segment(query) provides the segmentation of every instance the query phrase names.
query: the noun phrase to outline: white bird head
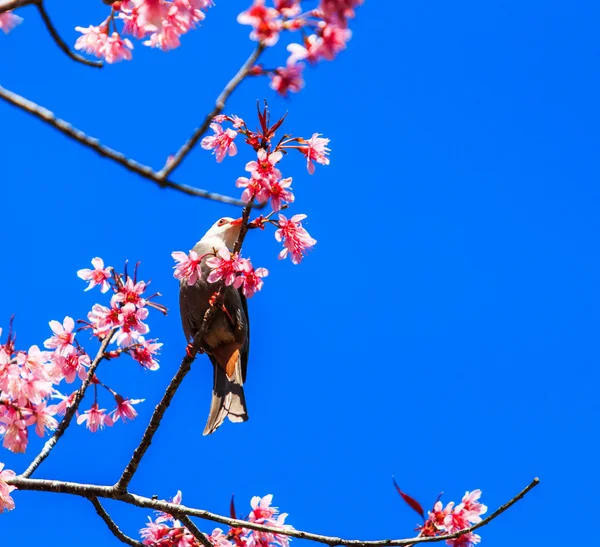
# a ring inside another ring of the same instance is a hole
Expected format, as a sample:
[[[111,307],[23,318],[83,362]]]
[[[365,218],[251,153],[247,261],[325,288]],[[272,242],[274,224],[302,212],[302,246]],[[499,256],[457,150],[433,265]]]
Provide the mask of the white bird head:
[[[230,217],[223,217],[216,222],[215,222],[202,238],[201,242],[210,244],[217,248],[222,247],[223,243],[231,252],[238,238],[241,229],[243,218],[234,219]]]

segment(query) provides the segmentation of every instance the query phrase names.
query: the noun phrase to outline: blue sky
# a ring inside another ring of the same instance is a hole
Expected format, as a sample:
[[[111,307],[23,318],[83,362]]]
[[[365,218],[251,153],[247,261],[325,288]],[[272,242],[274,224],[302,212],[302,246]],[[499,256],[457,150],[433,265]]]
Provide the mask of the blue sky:
[[[297,201],[292,211],[309,214],[306,226],[319,243],[300,267],[275,259],[280,247],[269,234],[252,233],[244,252],[271,271],[263,291],[251,301],[252,346],[246,391],[251,421],[241,425],[227,424],[209,439],[201,436],[209,406],[211,369],[205,357],[196,361],[130,487],[137,493],[169,498],[182,488],[186,504],[225,513],[233,491],[241,512],[252,495],[271,493],[296,528],[351,538],[409,537],[418,520],[393,491],[391,477],[428,507],[442,490],[447,501],[480,487],[490,508],[497,507],[538,475],[543,483],[522,502],[482,531],[482,545],[564,545],[572,540],[573,526],[596,500],[599,351],[599,181],[600,5],[591,1],[403,2],[367,1],[353,24],[354,37],[340,58],[308,72],[306,90],[286,100],[276,97],[264,80],[247,81],[231,100],[226,111],[253,120],[256,100],[268,99],[275,116],[289,111],[285,130],[306,137],[318,131],[331,139],[331,164],[309,177],[300,156],[287,158],[281,167],[293,178]],[[181,360],[185,345],[179,321],[170,252],[189,249],[219,216],[238,214],[231,207],[162,190],[89,151],[19,111],[0,102],[4,231],[0,291],[0,325],[15,313],[19,345],[41,344],[48,335],[48,320],[83,316],[101,296],[87,292],[75,273],[97,255],[114,265],[142,260],[142,274],[162,294],[171,314],[151,317],[152,334],[164,342],[160,371],[146,374],[125,358],[102,365],[100,377],[127,395],[146,399],[137,422],[95,434],[73,427],[34,476],[103,484],[114,483],[138,442],[152,410]],[[34,9],[23,9],[24,24],[0,41],[0,84],[41,104],[108,145],[156,168],[185,140],[254,45],[234,17],[247,3],[220,1],[201,29],[186,36],[181,49],[165,54],[137,45],[132,62],[96,70],[73,63],[47,37]],[[117,543],[84,499],[17,492],[17,510],[0,516],[4,542],[11,544],[24,537],[49,545],[102,547]],[[172,177],[183,183],[235,195],[234,182],[250,158],[246,150],[218,165],[209,153],[197,148]],[[69,43],[77,37],[72,27],[100,22],[105,11],[100,2],[61,11],[56,2],[48,2],[54,20]],[[125,531],[134,536],[149,513],[114,503],[107,505]],[[42,444],[34,438],[26,455],[0,454],[7,467],[22,471]],[[284,49],[276,48],[264,57],[268,66],[283,63]],[[560,519],[548,524],[560,503]]]

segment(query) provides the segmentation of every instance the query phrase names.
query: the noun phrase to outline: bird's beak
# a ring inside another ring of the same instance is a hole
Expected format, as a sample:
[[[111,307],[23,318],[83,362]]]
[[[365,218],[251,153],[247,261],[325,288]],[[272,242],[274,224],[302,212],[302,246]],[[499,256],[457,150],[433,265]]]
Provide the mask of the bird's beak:
[[[230,225],[234,226],[239,225],[241,225],[243,221],[243,217],[240,217],[240,218],[230,221]]]

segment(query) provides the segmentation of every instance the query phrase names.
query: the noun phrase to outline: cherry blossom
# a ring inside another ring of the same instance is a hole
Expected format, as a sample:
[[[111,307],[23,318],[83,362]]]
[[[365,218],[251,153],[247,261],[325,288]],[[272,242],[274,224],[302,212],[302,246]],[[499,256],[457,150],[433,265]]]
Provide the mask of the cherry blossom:
[[[280,180],[281,181],[268,182],[264,190],[271,199],[271,204],[273,211],[278,212],[282,209],[282,201],[289,203],[293,203],[295,197],[291,190],[292,177]]]
[[[116,293],[111,297],[111,305],[115,306],[117,302],[122,304],[131,303],[138,307],[144,307],[147,303],[145,299],[141,297],[147,287],[146,283],[144,281],[140,281],[134,284],[133,278],[128,277],[125,283],[118,288]]]
[[[265,189],[261,180],[259,179],[243,177],[239,177],[236,181],[236,186],[245,189],[242,193],[241,199],[244,203],[248,203],[252,198],[256,198],[259,203],[265,203],[268,199],[268,194],[265,195]]]
[[[0,30],[7,34],[13,29],[20,24],[23,20],[22,18],[16,15],[11,11],[7,11],[0,14]]]
[[[254,27],[249,37],[253,40],[261,42],[267,46],[272,46],[276,44],[279,38],[279,34],[282,29],[282,23],[279,13],[277,9],[265,7],[265,0],[255,0],[252,6],[247,10],[239,14],[237,19],[238,23]]]
[[[237,132],[231,129],[226,129],[224,132],[221,125],[217,123],[209,124],[215,133],[215,135],[204,137],[201,142],[202,148],[209,150],[213,149],[216,156],[217,162],[221,162],[227,154],[230,156],[234,156],[237,152],[237,147],[233,141],[237,135]]]
[[[74,48],[97,57],[103,57],[103,52],[108,38],[107,33],[107,27],[101,28],[97,26],[90,25],[87,29],[79,26],[75,27],[75,30],[83,34],[75,42]]]
[[[7,480],[14,478],[16,475],[14,471],[6,469],[4,469],[4,463],[0,462],[0,513],[6,510],[13,510],[15,506],[14,501],[10,495],[17,487],[7,484]]]
[[[468,520],[472,523],[477,523],[481,522],[481,515],[487,513],[487,507],[478,501],[481,495],[481,490],[477,489],[470,492],[466,492],[462,499],[462,502],[456,507],[463,512]]]
[[[142,399],[125,399],[117,394],[115,398],[117,405],[116,409],[112,411],[112,418],[115,424],[120,418],[124,422],[135,419],[137,416],[137,411],[133,407],[133,405],[138,404],[145,401]]]
[[[80,380],[84,380],[87,374],[85,368],[90,366],[90,359],[88,355],[84,353],[82,354],[72,346],[63,354],[53,354],[53,361],[57,368],[60,372],[60,376],[64,377],[65,381],[70,384],[78,377]],[[55,374],[55,378],[59,375]]]
[[[324,14],[326,20],[336,24],[343,28],[347,26],[349,18],[353,18],[355,14],[354,8],[362,4],[364,0],[321,0],[320,8]]]
[[[107,37],[101,52],[106,62],[110,64],[124,60],[131,60],[133,45],[131,41],[127,38],[122,38],[116,31],[112,35]]]
[[[87,291],[98,285],[102,288],[100,288],[101,293],[106,293],[110,287],[108,280],[111,276],[111,268],[109,267],[105,268],[103,260],[96,256],[91,262],[95,269],[82,269],[77,272],[77,276],[84,280],[89,281],[88,287],[84,290]]]
[[[171,255],[176,261],[177,263],[175,267],[174,277],[177,279],[186,281],[188,285],[194,285],[198,279],[202,275],[201,264],[201,257],[199,257],[195,251],[191,250],[188,255],[180,251],[174,251]]]
[[[81,425],[85,422],[87,429],[94,433],[106,426],[112,426],[114,422],[110,415],[106,414],[106,409],[100,409],[97,403],[94,403],[90,409],[85,411],[84,414],[77,416],[77,424]]]
[[[248,298],[250,298],[255,295],[255,293],[261,290],[264,283],[262,278],[268,276],[268,270],[262,267],[260,268],[254,269],[250,261],[251,260],[246,260],[243,267],[242,274],[242,285],[241,285],[243,294]]]
[[[31,417],[27,421],[27,425],[36,424],[35,430],[38,436],[43,437],[47,428],[52,431],[57,428],[58,424],[57,420],[53,417],[56,413],[56,409],[51,406],[46,407],[46,402],[42,402],[41,404],[33,408]]]
[[[228,249],[223,248],[218,251],[216,256],[207,259],[206,263],[212,270],[206,279],[210,283],[216,283],[223,278],[225,285],[234,285],[237,289],[243,280],[238,279],[238,272],[241,272],[244,266],[243,259],[240,258],[238,253],[231,254]]]
[[[3,446],[13,452],[18,453],[24,453],[28,442],[28,436],[27,425],[21,411],[16,409],[14,408],[5,408],[3,413],[0,416],[0,424],[2,424]]]
[[[119,309],[119,320],[120,328],[115,337],[116,343],[122,347],[135,343],[141,334],[145,334],[149,332],[149,327],[142,322],[147,318],[149,313],[147,308],[137,308],[133,303],[127,303]]]
[[[44,342],[44,347],[50,349],[54,349],[62,355],[66,355],[72,346],[75,336],[73,332],[74,326],[74,320],[70,317],[66,316],[62,325],[58,321],[52,320],[49,324],[54,334],[52,337]]]
[[[455,539],[446,540],[446,544],[455,547],[470,547],[479,543],[481,539],[479,535],[472,532],[469,532]]]
[[[155,343],[155,341],[151,340],[146,341],[143,336],[139,336],[136,344],[129,349],[129,353],[133,359],[139,363],[143,367],[151,371],[158,370],[159,364],[154,356],[155,356],[162,345],[162,343]]]
[[[279,228],[275,234],[276,241],[283,242],[284,248],[279,255],[280,260],[286,258],[289,252],[293,264],[299,264],[304,256],[307,250],[317,243],[302,226],[301,221],[307,217],[303,214],[294,215],[289,221],[284,215],[279,214]]]
[[[115,307],[108,308],[99,304],[95,304],[87,316],[94,335],[102,337],[119,324],[119,309]]]
[[[274,166],[283,158],[283,153],[278,151],[268,154],[266,150],[262,148],[260,148],[257,153],[257,160],[248,162],[245,167],[246,171],[250,172],[252,177],[262,182],[266,182],[281,178],[282,176],[281,172]]]
[[[270,87],[282,96],[286,96],[288,92],[299,92],[304,86],[304,82],[302,74],[304,67],[304,63],[297,63],[295,64],[277,68],[274,72],[270,74],[271,82]]]
[[[331,162],[326,156],[329,154],[330,150],[327,146],[331,139],[319,137],[319,133],[314,133],[312,137],[304,142],[307,146],[299,150],[306,155],[307,161],[307,169],[310,174],[314,174],[315,168],[313,161],[323,165],[327,165]]]

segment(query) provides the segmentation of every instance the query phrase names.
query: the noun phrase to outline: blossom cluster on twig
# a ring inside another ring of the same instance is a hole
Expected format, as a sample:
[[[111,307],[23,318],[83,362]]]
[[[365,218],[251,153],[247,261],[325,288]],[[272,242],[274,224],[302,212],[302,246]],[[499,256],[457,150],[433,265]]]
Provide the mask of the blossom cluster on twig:
[[[203,139],[201,145],[215,154],[217,162],[221,162],[227,155],[234,156],[238,150],[234,141],[238,135],[243,135],[245,144],[251,146],[256,159],[246,163],[245,170],[249,173],[248,177],[239,177],[236,182],[237,187],[243,188],[242,201],[247,204],[257,202],[263,206],[270,202],[272,210],[267,216],[261,215],[249,222],[248,228],[264,229],[267,224],[276,226],[275,239],[284,245],[278,257],[282,260],[289,255],[293,264],[299,264],[307,251],[317,243],[301,224],[307,215],[297,214],[289,219],[279,212],[295,201],[291,186],[292,177],[284,178],[277,165],[289,151],[296,150],[306,157],[308,173],[314,174],[316,163],[329,165],[329,140],[315,133],[309,140],[284,134],[278,141],[275,135],[285,121],[283,117],[272,125],[266,105],[263,110],[258,109],[259,127],[256,131],[249,129],[245,121],[236,115],[217,115],[211,124],[214,134]],[[202,274],[201,268],[204,263],[212,270],[206,280],[211,283],[223,280],[225,284],[240,288],[246,297],[251,297],[261,289],[268,272],[265,268],[254,268],[250,260],[240,256],[239,252],[232,253],[227,249],[217,249],[200,257],[193,249],[187,254],[181,251],[171,253],[176,262],[174,277],[193,285]],[[223,129],[222,123],[231,123],[232,127]],[[279,213],[277,221],[271,218],[275,213]]]
[[[150,518],[147,526],[140,530],[143,544],[152,547],[201,547],[200,541],[174,516],[159,512],[154,520]],[[272,533],[240,528],[230,528],[226,533],[220,528],[215,528],[211,534],[204,534],[207,540],[215,547],[288,547],[291,539],[287,536],[279,533],[275,529]],[[276,529],[284,530],[292,529],[292,526],[285,524],[287,514],[279,512],[278,508],[271,506],[273,495],[267,495],[263,497],[256,496],[251,499],[251,512],[245,520],[249,522],[271,526]],[[182,500],[182,495],[180,490],[171,502],[180,505]],[[231,506],[231,517],[236,519],[235,507],[232,499]]]
[[[0,344],[0,434],[3,446],[13,452],[25,452],[28,442],[28,428],[33,425],[38,436],[43,437],[47,431],[54,431],[58,425],[56,416],[63,415],[72,404],[78,389],[65,396],[57,387],[64,385],[62,391],[77,380],[87,379],[91,362],[90,355],[76,339],[75,321],[68,316],[61,322],[54,320],[49,323],[52,334],[44,343],[44,350],[34,344],[27,351],[17,349],[12,324],[5,342]],[[92,260],[94,269],[81,269],[77,276],[89,282],[87,290],[98,285],[103,293],[113,290],[109,308],[96,303],[89,313],[87,321],[80,320],[81,329],[89,329],[100,341],[109,336],[118,347],[97,357],[107,359],[115,358],[126,352],[145,369],[157,370],[156,353],[162,344],[144,338],[150,329],[144,322],[151,306],[165,313],[165,307],[150,301],[155,296],[143,297],[147,284],[125,274],[117,274],[113,268],[105,267],[100,257]],[[106,385],[94,374],[90,380],[94,388],[94,401],[91,407],[78,417],[77,422],[94,432],[121,419],[125,421],[134,418],[137,414],[133,406],[143,400],[125,398]],[[109,413],[98,405],[98,386],[108,390],[117,406]],[[51,399],[58,399],[59,403],[49,404]]]

